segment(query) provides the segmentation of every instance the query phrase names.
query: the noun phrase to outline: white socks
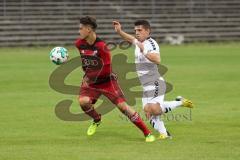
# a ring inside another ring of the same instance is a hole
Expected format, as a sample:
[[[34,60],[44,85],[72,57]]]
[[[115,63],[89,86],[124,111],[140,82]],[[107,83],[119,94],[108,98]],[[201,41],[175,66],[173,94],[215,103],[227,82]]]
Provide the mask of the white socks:
[[[150,120],[150,124],[152,125],[155,130],[156,130],[161,134],[167,135],[167,131],[165,127],[164,123],[161,119],[160,116],[151,116]]]
[[[167,131],[165,127],[164,123],[161,119],[160,116],[151,116],[150,121],[150,123],[155,130],[156,130],[161,134],[167,135]],[[161,105],[161,107],[164,113],[166,113],[182,105],[182,101],[164,101]]]
[[[162,109],[164,113],[166,113],[182,105],[182,101],[164,101],[162,102],[164,103],[160,104]]]

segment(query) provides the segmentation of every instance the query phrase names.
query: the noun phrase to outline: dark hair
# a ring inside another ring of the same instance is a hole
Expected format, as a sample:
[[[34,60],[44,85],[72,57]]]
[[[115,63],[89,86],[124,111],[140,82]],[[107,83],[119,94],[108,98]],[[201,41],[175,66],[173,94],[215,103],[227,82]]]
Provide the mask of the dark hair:
[[[94,31],[97,27],[96,19],[93,17],[89,16],[85,16],[85,17],[80,18],[80,23],[84,25],[88,25],[91,26],[91,27]]]
[[[151,29],[150,23],[146,20],[138,20],[136,21],[135,21],[134,25],[137,26],[141,25],[146,29],[152,30]]]

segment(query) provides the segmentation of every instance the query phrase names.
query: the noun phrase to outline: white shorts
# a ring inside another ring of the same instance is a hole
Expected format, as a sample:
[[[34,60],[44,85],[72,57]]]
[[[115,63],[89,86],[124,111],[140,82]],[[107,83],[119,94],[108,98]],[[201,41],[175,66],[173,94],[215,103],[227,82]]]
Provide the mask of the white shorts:
[[[143,92],[142,103],[143,109],[145,105],[149,103],[155,103],[153,104],[159,103],[161,104],[164,100],[166,88],[166,84],[163,78],[161,77],[160,76],[159,80],[154,81],[150,83],[148,83],[148,85],[143,86]]]

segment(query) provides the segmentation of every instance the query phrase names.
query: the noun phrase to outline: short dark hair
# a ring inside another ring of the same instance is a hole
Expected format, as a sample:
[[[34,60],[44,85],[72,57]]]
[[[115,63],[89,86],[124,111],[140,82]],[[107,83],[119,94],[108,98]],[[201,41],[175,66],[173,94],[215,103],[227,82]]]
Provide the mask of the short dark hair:
[[[88,25],[91,26],[91,27],[94,31],[97,27],[96,19],[93,17],[89,16],[85,16],[85,17],[80,18],[80,23],[84,25]]]
[[[146,29],[152,30],[151,29],[150,23],[146,20],[138,20],[136,21],[135,21],[134,25],[137,26],[141,25]]]

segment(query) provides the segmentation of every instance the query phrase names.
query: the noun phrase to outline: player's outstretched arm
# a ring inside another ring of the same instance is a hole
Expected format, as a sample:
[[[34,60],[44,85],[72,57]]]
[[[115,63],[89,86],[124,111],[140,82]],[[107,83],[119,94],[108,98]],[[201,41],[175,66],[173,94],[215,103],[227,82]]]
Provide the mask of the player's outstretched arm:
[[[112,22],[115,30],[123,39],[131,43],[134,43],[135,37],[125,32],[121,29],[121,25],[120,22],[116,21],[114,21]]]

